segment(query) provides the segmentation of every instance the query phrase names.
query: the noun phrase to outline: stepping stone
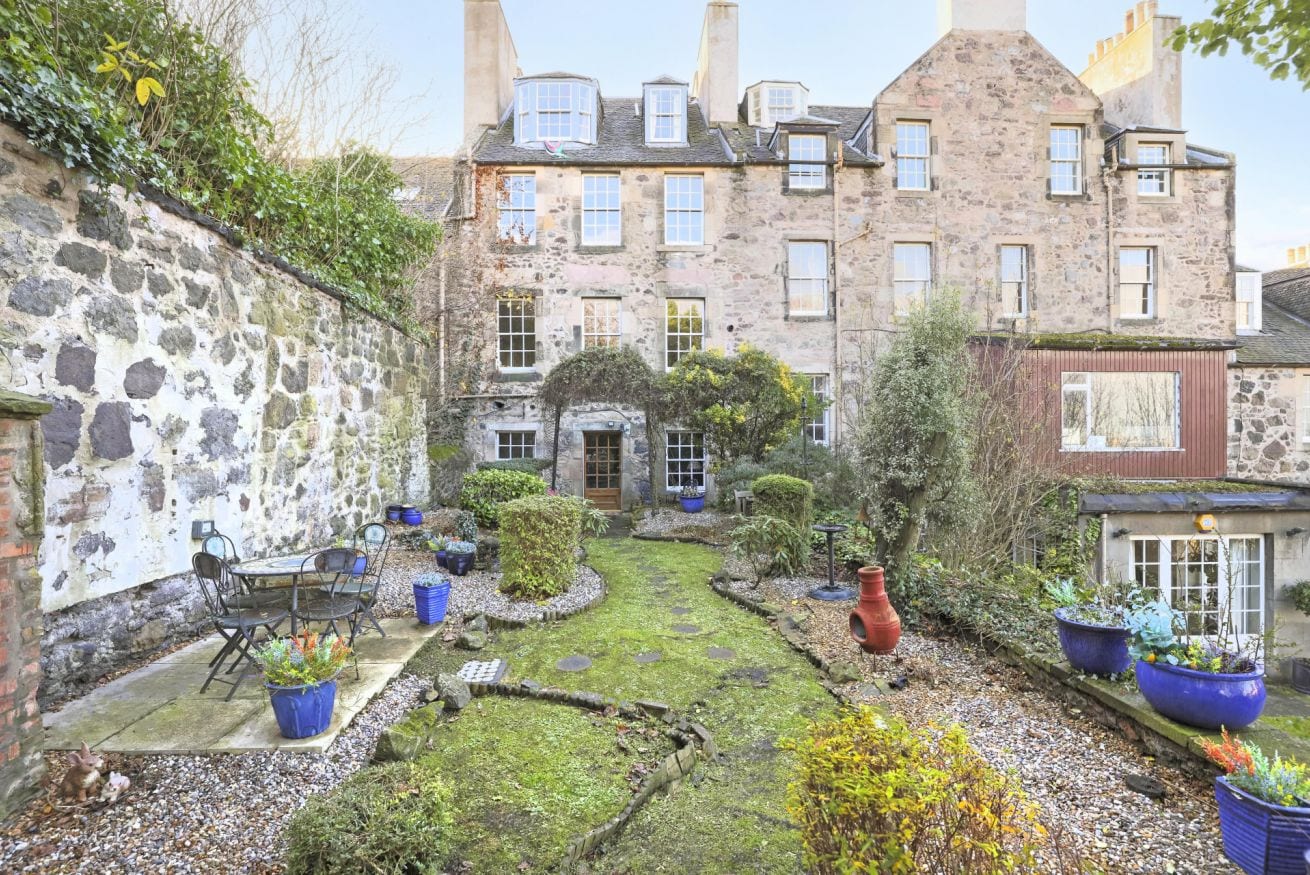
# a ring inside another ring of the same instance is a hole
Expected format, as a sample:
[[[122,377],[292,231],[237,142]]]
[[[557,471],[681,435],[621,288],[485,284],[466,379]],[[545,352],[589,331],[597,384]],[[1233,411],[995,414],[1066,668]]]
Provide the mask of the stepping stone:
[[[468,661],[457,671],[457,676],[468,683],[480,683],[489,684],[499,682],[506,672],[508,665],[504,659],[494,659],[487,661]]]
[[[662,655],[660,652],[645,652],[634,655],[633,660],[640,664],[649,664],[657,662],[661,659]]]
[[[676,624],[672,626],[673,631],[682,634],[695,634],[700,632],[700,628],[694,625],[686,624]]]
[[[1151,799],[1162,799],[1168,794],[1164,785],[1152,776],[1128,773],[1124,775],[1124,781],[1128,788]]]
[[[582,671],[591,667],[592,661],[588,657],[581,655],[574,655],[563,658],[557,661],[556,668],[561,671],[572,672]]]
[[[707,653],[710,659],[727,660],[735,658],[735,651],[729,648],[717,647],[709,647]]]
[[[691,613],[692,609],[682,606],[675,606],[670,609],[672,614],[677,615],[685,615]]]

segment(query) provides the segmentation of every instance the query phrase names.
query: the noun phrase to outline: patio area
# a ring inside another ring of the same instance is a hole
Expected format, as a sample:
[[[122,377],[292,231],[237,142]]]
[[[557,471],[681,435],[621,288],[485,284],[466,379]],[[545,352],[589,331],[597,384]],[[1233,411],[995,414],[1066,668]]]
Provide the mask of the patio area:
[[[223,642],[217,635],[209,636],[102,686],[44,717],[46,750],[75,750],[84,742],[102,752],[148,754],[205,754],[281,750],[325,752],[350,721],[403,670],[406,663],[442,626],[419,624],[415,618],[381,619],[386,638],[371,633],[356,640],[360,677],[349,664],[340,675],[334,716],[328,731],[302,740],[281,737],[268,697],[257,676],[247,677],[230,701],[224,701],[229,687],[215,683],[202,695],[200,691],[211,659]]]

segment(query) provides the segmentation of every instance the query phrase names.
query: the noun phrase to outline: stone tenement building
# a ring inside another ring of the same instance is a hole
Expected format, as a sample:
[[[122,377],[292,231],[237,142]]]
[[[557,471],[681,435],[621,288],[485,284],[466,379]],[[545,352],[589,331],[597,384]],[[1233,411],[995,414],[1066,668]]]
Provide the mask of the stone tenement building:
[[[465,0],[465,147],[457,162],[437,291],[443,363],[473,358],[479,366],[448,382],[447,391],[473,407],[466,442],[478,460],[549,455],[554,440],[535,391],[550,367],[583,347],[630,344],[656,368],[668,368],[690,350],[758,346],[780,357],[832,403],[805,430],[816,442],[840,443],[854,425],[870,364],[896,328],[898,314],[942,288],[957,287],[976,316],[980,334],[1018,342],[1033,377],[1035,448],[1071,471],[1157,481],[1221,478],[1243,453],[1250,410],[1229,428],[1229,403],[1255,405],[1261,428],[1283,427],[1244,374],[1238,344],[1279,343],[1262,330],[1259,277],[1234,265],[1235,158],[1186,140],[1179,55],[1163,43],[1180,22],[1146,1],[1127,11],[1120,34],[1094,44],[1084,73],[1074,74],[1027,32],[1024,0],[939,0],[939,39],[903,73],[859,106],[834,106],[785,76],[742,86],[738,74],[738,6],[722,0],[707,3],[695,72],[687,82],[654,69],[638,94],[611,97],[585,72],[523,75],[499,0]],[[1235,498],[1192,486],[1188,492],[1084,496],[1082,514],[1101,523],[1096,573],[1156,587],[1209,629],[1220,610],[1232,612],[1242,634],[1255,634],[1272,622],[1282,583],[1306,577],[1310,496],[1277,487]],[[701,436],[672,425],[655,484],[646,476],[647,437],[639,410],[620,406],[569,411],[559,431],[561,488],[625,507],[690,480],[714,488]],[[1283,632],[1309,638],[1290,615]]]

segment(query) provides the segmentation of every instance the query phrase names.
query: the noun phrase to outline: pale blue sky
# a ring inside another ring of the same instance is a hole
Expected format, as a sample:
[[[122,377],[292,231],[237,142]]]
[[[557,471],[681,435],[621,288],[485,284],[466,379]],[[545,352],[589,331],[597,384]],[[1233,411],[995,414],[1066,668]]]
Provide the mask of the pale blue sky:
[[[1184,55],[1184,122],[1190,141],[1238,154],[1238,259],[1264,270],[1281,266],[1287,246],[1310,243],[1310,94],[1289,82],[1274,82],[1239,53],[1203,59],[1189,50]],[[936,40],[934,0],[830,0],[822,4],[789,0],[740,0],[740,85],[767,78],[798,79],[807,84],[814,103],[864,105]],[[524,72],[564,69],[597,77],[606,96],[638,95],[641,82],[665,72],[689,80],[694,67],[704,0],[660,0],[653,2],[578,0],[502,0]],[[405,104],[420,118],[391,149],[398,154],[448,154],[458,145],[462,126],[462,0],[351,0],[358,3],[363,43],[394,63],[402,75],[394,94],[399,98],[423,94]],[[1128,0],[1029,0],[1029,31],[1075,73],[1081,72],[1096,41],[1121,29]],[[1210,11],[1212,0],[1160,0],[1161,12],[1195,20]]]

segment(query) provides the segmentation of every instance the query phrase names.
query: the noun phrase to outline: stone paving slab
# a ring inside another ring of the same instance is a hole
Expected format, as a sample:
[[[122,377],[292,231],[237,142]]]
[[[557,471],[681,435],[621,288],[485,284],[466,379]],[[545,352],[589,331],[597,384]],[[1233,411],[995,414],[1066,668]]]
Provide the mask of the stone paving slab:
[[[231,687],[216,682],[202,695],[199,690],[208,671],[207,664],[222,644],[215,634],[100,687],[44,717],[46,750],[76,749],[84,741],[100,751],[163,754],[233,753],[277,749],[321,752],[388,683],[428,639],[440,631],[441,625],[423,625],[411,618],[382,619],[387,638],[374,634],[358,638],[359,678],[351,664],[340,675],[333,721],[326,732],[308,739],[282,739],[266,694],[256,676],[248,676],[231,701],[224,701]]]

